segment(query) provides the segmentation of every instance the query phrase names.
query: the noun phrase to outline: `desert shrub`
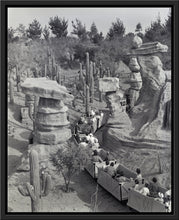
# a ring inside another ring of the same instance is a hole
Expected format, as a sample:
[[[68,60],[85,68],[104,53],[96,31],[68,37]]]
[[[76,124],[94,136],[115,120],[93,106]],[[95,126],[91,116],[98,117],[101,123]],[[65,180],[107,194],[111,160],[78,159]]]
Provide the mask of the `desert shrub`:
[[[72,178],[76,173],[80,172],[80,169],[83,164],[84,166],[86,156],[88,155],[85,150],[76,145],[72,142],[68,142],[67,146],[63,147],[65,148],[60,148],[55,154],[51,154],[50,160],[54,167],[56,168],[57,174],[62,174],[63,177],[65,182],[66,192],[69,192],[69,186]]]

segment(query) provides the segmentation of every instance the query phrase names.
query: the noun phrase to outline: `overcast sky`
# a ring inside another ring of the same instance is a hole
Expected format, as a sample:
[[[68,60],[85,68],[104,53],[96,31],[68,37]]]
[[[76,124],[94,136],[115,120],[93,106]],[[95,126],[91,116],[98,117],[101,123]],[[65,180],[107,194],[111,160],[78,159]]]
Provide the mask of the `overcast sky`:
[[[120,18],[123,22],[126,29],[126,33],[135,31],[136,24],[139,22],[142,24],[143,30],[150,26],[151,22],[155,20],[160,15],[162,23],[167,19],[169,12],[169,8],[110,8],[59,8],[8,8],[8,27],[17,28],[19,24],[23,24],[27,27],[35,18],[39,21],[42,26],[48,25],[49,19],[50,17],[59,16],[57,17],[68,19],[68,33],[70,34],[73,28],[72,29],[71,21],[73,21],[77,18],[82,21],[82,23],[86,25],[87,30],[89,30],[92,22],[95,22],[99,32],[102,31],[105,36],[108,31],[110,27],[112,22],[116,21],[116,18]]]

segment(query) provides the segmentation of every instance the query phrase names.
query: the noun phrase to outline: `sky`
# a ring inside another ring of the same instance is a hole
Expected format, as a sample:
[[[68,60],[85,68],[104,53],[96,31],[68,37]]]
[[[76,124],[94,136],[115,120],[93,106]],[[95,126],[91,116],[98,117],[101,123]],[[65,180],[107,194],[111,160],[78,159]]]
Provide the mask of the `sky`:
[[[53,8],[33,8],[27,7],[29,8],[8,8],[8,27],[17,28],[21,24],[25,25],[27,29],[29,24],[34,20],[32,19],[37,19],[43,27],[46,25],[48,26],[49,18],[57,16],[61,18],[64,18],[68,20],[68,33],[70,34],[73,30],[72,26],[71,21],[75,21],[76,17],[83,22],[82,23],[86,25],[86,29],[89,30],[92,23],[95,22],[96,25],[99,32],[102,31],[104,36],[106,35],[111,25],[111,23],[116,21],[116,18],[119,18],[123,23],[126,29],[126,33],[130,32],[134,32],[136,25],[140,22],[144,31],[148,27],[150,26],[151,22],[156,20],[156,18],[160,15],[161,20],[163,24],[168,16],[169,12],[169,8],[156,8],[158,7],[152,8],[111,8],[79,8],[61,8],[57,7]]]

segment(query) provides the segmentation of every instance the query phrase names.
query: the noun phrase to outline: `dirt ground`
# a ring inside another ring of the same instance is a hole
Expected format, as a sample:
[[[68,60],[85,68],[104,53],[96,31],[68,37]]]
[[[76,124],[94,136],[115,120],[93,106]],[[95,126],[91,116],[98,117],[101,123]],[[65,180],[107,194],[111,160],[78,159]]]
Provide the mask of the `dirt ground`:
[[[28,144],[28,139],[32,129],[32,127],[26,127],[21,124],[20,119],[20,110],[21,106],[24,106],[24,94],[15,92],[15,104],[8,104],[8,124],[10,127],[10,133],[8,136],[8,212],[31,212],[31,202],[29,197],[25,197],[20,194],[17,188],[19,184],[25,182],[29,182],[29,172],[17,172],[17,168],[20,164],[22,154],[26,151]],[[63,177],[59,176],[53,180],[53,188],[47,197],[42,197],[41,202],[42,212],[93,212],[93,202],[91,202],[91,198],[92,194],[96,191],[97,184],[93,178],[85,171],[81,171],[80,173],[73,177],[71,185],[71,189],[69,193],[64,192],[63,188],[64,186],[64,182]],[[98,198],[97,203],[98,207],[97,212],[132,212],[126,205],[122,204],[110,194],[105,190],[99,186],[98,191]],[[80,114],[81,111],[85,111],[84,110],[81,99],[77,100],[77,105],[76,109],[69,109],[70,121],[74,121]],[[93,105],[97,108],[104,108],[107,104],[95,101]]]

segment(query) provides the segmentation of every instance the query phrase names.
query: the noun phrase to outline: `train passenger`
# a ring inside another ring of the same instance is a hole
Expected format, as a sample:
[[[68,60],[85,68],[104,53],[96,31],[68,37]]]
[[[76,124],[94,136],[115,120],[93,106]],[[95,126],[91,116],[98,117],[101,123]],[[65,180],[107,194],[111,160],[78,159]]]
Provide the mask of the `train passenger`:
[[[98,139],[96,138],[91,134],[89,136],[89,142],[92,146],[93,145],[98,142]]]
[[[104,161],[102,159],[98,154],[97,150],[94,150],[93,152],[92,161],[94,162],[98,162],[102,163]]]
[[[169,195],[168,194],[164,201],[165,203],[165,207],[167,212],[171,212],[171,196]]]
[[[171,186],[170,185],[166,188],[168,189],[165,193],[165,197],[166,199],[169,195],[171,198]]]
[[[113,177],[111,178],[114,178],[116,174],[116,170],[114,166],[114,162],[111,162],[110,166],[106,167],[105,171]]]
[[[88,122],[87,121],[85,115],[83,115],[80,117],[79,124],[83,124]]]
[[[106,171],[106,169],[109,165],[110,167],[110,165],[109,161],[105,161],[104,165],[103,166],[103,170]]]
[[[92,109],[90,113],[90,116],[93,117],[95,116],[95,111]]]
[[[137,177],[136,177],[139,181],[140,183],[142,180],[141,170],[138,168],[136,169]]]
[[[149,187],[148,189],[149,185],[148,183],[145,183],[144,187],[139,191],[141,194],[146,196],[150,194]]]
[[[79,143],[79,147],[85,148],[88,147],[89,142],[87,140],[83,140],[83,141]]]
[[[158,178],[154,177],[152,179],[152,183],[151,181],[149,188],[151,197],[152,196],[153,197],[157,197],[158,195],[159,189],[159,185],[157,181],[157,179]]]
[[[94,144],[92,144],[92,149],[95,150],[99,149],[100,146],[98,141],[97,138],[94,142]]]
[[[106,160],[114,162],[116,165],[117,162],[112,155],[110,155],[109,151],[108,153],[107,151],[106,156],[104,160],[105,162]]]
[[[135,183],[134,190],[135,190],[139,191],[140,189],[139,183],[138,179],[135,179]]]
[[[117,172],[115,176],[115,178],[119,183],[123,182],[127,182],[130,181],[126,176],[125,178],[123,171],[117,170]]]
[[[159,196],[153,199],[161,203],[164,203],[164,194],[160,192],[159,191],[158,195]]]

